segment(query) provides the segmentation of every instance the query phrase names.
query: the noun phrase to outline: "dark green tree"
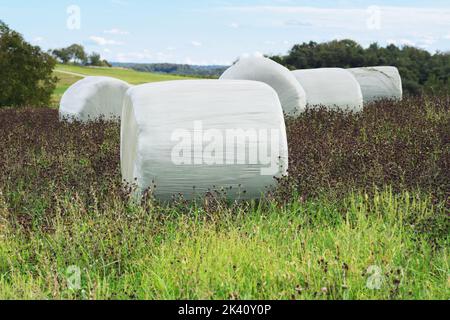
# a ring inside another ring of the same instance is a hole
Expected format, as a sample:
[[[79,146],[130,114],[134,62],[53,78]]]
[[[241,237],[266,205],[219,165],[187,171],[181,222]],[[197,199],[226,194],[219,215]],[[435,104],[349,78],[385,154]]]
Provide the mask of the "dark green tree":
[[[60,62],[64,64],[72,63],[75,64],[83,65],[98,66],[111,67],[107,60],[102,60],[100,54],[94,52],[88,55],[85,50],[83,46],[78,44],[73,44],[66,48],[56,49],[51,51],[51,53],[54,57],[56,59]]]
[[[89,65],[94,66],[102,66],[103,64],[103,62],[101,58],[100,54],[93,52],[93,53],[89,55],[88,59],[89,61]]]
[[[428,92],[450,94],[450,84],[449,80],[450,74],[450,55],[447,53],[441,53],[431,54],[425,50],[409,46],[405,46],[400,48],[392,44],[385,47],[380,47],[377,43],[371,44],[368,48],[364,48],[357,43],[351,40],[344,40],[321,43],[312,42],[295,45],[286,56],[280,56],[270,57],[275,61],[282,64],[291,69],[304,69],[334,67],[347,68],[369,66],[394,66],[398,68],[403,80],[403,85],[405,93],[415,95]]]
[[[23,39],[22,35],[11,29],[4,23],[0,20],[0,106],[36,106],[34,107],[47,106],[50,102],[51,96],[55,88],[57,79],[53,75],[53,71],[56,62],[50,55],[44,52],[37,46],[32,46]]]
[[[83,46],[78,44],[74,44],[65,49],[68,51],[70,59],[73,63],[78,64],[86,64],[88,61],[88,57]]]
[[[68,48],[63,48],[61,49],[56,49],[52,51],[51,52],[53,56],[61,62],[61,63],[66,64],[71,60],[71,56],[69,50],[66,49]]]

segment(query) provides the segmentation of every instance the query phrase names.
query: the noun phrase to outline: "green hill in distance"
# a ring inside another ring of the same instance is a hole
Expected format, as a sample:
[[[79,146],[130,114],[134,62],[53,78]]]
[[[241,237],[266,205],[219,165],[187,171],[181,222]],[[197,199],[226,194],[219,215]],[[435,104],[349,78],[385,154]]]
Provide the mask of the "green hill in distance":
[[[146,83],[179,80],[183,80],[194,79],[191,77],[179,76],[146,72],[140,72],[123,68],[91,67],[58,64],[54,70],[54,74],[58,79],[58,83],[53,95],[52,104],[53,107],[58,107],[61,98],[64,93],[71,85],[85,77],[90,76],[106,76],[119,79],[135,85]]]
[[[191,76],[196,77],[217,79],[222,75],[225,70],[229,68],[229,66],[217,65],[190,65],[186,64],[164,63],[124,63],[110,62],[115,67],[120,67],[130,69],[137,71],[157,73],[186,76]]]

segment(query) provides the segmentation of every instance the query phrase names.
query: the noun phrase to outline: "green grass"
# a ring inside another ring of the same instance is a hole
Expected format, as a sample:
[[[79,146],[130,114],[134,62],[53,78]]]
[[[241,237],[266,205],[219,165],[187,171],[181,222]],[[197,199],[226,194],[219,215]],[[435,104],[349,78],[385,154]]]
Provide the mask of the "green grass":
[[[164,81],[177,80],[190,79],[186,77],[169,75],[152,73],[142,72],[127,69],[119,68],[111,68],[89,67],[85,67],[69,65],[57,65],[56,70],[61,71],[70,72],[80,74],[87,76],[107,76],[116,78],[130,83],[131,84],[139,84],[151,82],[157,82]]]
[[[52,99],[52,106],[58,106],[62,96],[69,86],[81,79],[84,76],[106,76],[116,78],[127,82],[131,84],[136,85],[145,83],[178,80],[185,80],[191,78],[185,77],[161,74],[142,72],[119,68],[112,68],[86,67],[70,65],[64,65],[58,64],[55,69],[54,75],[58,77],[59,80]],[[68,74],[64,72],[75,73],[73,74]]]
[[[348,114],[335,111],[311,110],[294,119],[286,119],[290,156],[290,177],[281,180],[275,189],[259,202],[226,203],[218,200],[214,192],[192,204],[178,200],[168,205],[149,200],[143,204],[130,203],[123,189],[120,171],[120,126],[114,122],[65,123],[59,121],[58,111],[44,108],[0,109],[0,273],[0,299],[390,299],[446,299],[450,298],[449,255],[450,243],[448,145],[449,100],[444,97],[425,97],[396,102],[381,102],[368,107],[360,114]],[[74,269],[80,271],[80,286],[70,287]]]
[[[295,201],[282,207],[269,201],[233,208],[223,207],[212,213],[194,206],[178,210],[174,208],[162,214],[159,208],[150,204],[146,207],[118,202],[86,209],[74,199],[60,200],[61,211],[50,223],[46,231],[36,228],[25,231],[12,222],[7,222],[8,210],[0,204],[0,299],[269,299],[449,299],[449,275],[448,236],[436,246],[421,228],[437,217],[446,217],[444,203],[433,205],[427,197],[405,193],[398,196],[387,190],[373,195],[355,194],[334,202],[326,198],[315,201]],[[67,269],[74,265],[81,270],[81,288],[68,289]],[[382,279],[377,290],[370,286],[376,279]]]
[[[82,77],[80,77],[63,73],[57,72],[55,70],[54,74],[58,79],[57,85],[53,94],[52,99],[52,106],[56,107],[59,106],[59,103],[65,91],[73,84],[78,81],[82,79]]]

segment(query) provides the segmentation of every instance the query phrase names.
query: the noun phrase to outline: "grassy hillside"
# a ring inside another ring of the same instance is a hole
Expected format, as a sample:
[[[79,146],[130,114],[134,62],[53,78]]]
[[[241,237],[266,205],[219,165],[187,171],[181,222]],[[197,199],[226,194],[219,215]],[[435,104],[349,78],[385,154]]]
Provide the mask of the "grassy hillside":
[[[120,153],[118,124],[101,122],[71,124],[59,122],[56,109],[0,109],[0,263],[0,299],[24,298],[55,299],[154,299],[449,299],[449,277],[450,221],[448,215],[448,190],[450,175],[448,156],[450,111],[448,98],[434,99],[408,99],[400,103],[385,102],[369,106],[359,115],[314,109],[286,122],[290,151],[290,177],[280,182],[277,188],[259,201],[228,203],[215,192],[192,204],[179,200],[167,205],[147,198],[141,203],[132,202],[122,188],[119,163]]]
[[[120,68],[109,68],[87,67],[68,65],[57,65],[54,73],[59,79],[52,101],[52,106],[58,106],[62,96],[69,86],[86,76],[106,76],[120,79],[134,85],[153,82],[190,79],[188,77],[176,76],[161,74],[142,72]]]

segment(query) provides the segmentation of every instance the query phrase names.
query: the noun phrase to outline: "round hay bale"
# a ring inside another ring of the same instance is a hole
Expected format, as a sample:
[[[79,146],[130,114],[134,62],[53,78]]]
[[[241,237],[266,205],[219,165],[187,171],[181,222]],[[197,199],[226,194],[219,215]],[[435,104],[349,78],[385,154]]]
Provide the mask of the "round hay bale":
[[[116,119],[120,119],[122,112],[123,100],[125,93],[131,86],[123,81],[108,77],[87,77],[72,85],[64,94],[61,100],[59,112],[61,118],[70,121],[74,120],[84,122],[101,118],[107,120]]]
[[[175,195],[182,194],[185,199],[192,199],[212,191],[223,191],[230,199],[246,199],[259,198],[267,186],[272,186],[276,183],[275,176],[280,177],[287,173],[288,157],[286,130],[282,109],[276,92],[264,83],[251,81],[188,80],[146,84],[131,88],[126,94],[122,118],[121,137],[121,169],[124,182],[137,185],[139,192],[151,190],[156,198],[162,200],[169,200]]]
[[[304,111],[306,106],[306,101],[305,92],[288,69],[281,65],[267,58],[260,56],[247,56],[242,58],[222,74],[220,79],[227,80],[250,80],[264,82],[273,88],[278,94],[284,112],[290,115],[298,114]]]
[[[370,67],[349,69],[359,83],[363,94],[364,103],[367,104],[384,99],[388,99],[401,101],[403,97],[402,79],[398,70],[396,67],[381,66],[379,67]]]
[[[363,99],[360,86],[353,75],[348,70],[337,68],[324,68],[320,69],[297,70],[292,72],[305,91],[308,106],[323,106],[342,110],[359,111],[363,110]]]

